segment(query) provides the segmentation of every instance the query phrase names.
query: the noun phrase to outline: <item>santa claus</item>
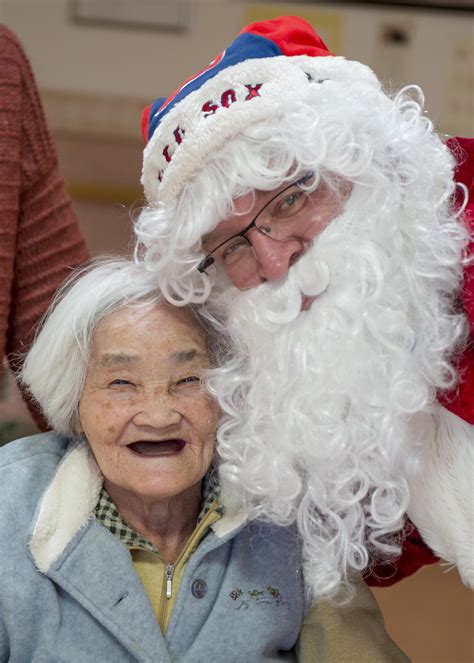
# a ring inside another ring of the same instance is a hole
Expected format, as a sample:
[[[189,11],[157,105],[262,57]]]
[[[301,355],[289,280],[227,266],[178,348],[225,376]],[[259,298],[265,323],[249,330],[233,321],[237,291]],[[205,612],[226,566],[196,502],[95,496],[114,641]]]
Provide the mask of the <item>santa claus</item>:
[[[304,544],[304,578],[317,596],[333,596],[343,588],[350,590],[352,573],[364,571],[376,582],[389,584],[435,558],[406,519],[407,514],[435,554],[457,565],[464,582],[474,586],[472,547],[472,446],[474,442],[473,283],[467,188],[470,177],[466,152],[473,144],[459,139],[446,148],[423,111],[423,94],[416,85],[388,95],[373,72],[363,64],[332,55],[308,23],[293,16],[249,25],[205,70],[189,79],[167,99],[159,99],[144,112],[145,149],[143,179],[148,205],[137,221],[138,253],[170,302],[177,305],[200,304],[221,332],[219,366],[208,380],[224,414],[219,433],[220,476],[227,513],[242,518],[267,518],[283,525],[297,521]],[[452,175],[460,169],[458,186]]]

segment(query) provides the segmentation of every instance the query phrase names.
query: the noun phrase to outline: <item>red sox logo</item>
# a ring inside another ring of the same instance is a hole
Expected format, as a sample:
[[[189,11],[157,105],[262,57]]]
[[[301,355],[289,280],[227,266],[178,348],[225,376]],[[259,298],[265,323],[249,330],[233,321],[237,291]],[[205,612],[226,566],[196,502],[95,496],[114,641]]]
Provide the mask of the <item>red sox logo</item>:
[[[221,94],[220,103],[212,100],[205,102],[201,109],[205,118],[213,114],[221,107],[227,108],[237,101],[237,92],[233,89],[228,89]],[[242,99],[240,100],[247,101],[259,96],[260,96],[259,92],[263,84],[258,84],[253,86],[249,84],[244,85],[245,91],[243,94],[247,95]]]
[[[260,90],[263,84],[250,85],[252,84],[245,84],[236,90],[232,88],[225,90],[221,95],[219,100],[215,101],[211,99],[205,102],[201,109],[204,119],[214,114],[221,108],[228,108],[237,101],[248,101],[260,96]],[[182,142],[186,133],[184,128],[179,125],[173,131],[174,143],[168,144],[163,148],[162,153],[167,163],[171,161],[175,150]],[[158,172],[157,179],[161,181],[164,174],[164,168]]]

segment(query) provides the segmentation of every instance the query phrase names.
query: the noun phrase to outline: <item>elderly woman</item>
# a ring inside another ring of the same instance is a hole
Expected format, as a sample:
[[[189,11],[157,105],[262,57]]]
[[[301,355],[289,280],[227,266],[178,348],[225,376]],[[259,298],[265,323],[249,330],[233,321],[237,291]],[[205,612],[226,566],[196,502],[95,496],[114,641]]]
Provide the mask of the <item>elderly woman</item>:
[[[192,309],[176,309],[163,302],[150,275],[126,260],[104,260],[74,278],[56,300],[24,364],[21,378],[41,407],[55,431],[12,443],[0,451],[0,556],[2,567],[0,586],[0,660],[21,663],[28,661],[160,661],[225,661],[330,660],[385,661],[406,660],[385,633],[380,617],[366,590],[361,586],[352,615],[327,608],[310,609],[300,568],[300,548],[295,528],[226,518],[219,497],[215,466],[215,444],[218,410],[203,387],[203,378],[212,364],[210,336]]]

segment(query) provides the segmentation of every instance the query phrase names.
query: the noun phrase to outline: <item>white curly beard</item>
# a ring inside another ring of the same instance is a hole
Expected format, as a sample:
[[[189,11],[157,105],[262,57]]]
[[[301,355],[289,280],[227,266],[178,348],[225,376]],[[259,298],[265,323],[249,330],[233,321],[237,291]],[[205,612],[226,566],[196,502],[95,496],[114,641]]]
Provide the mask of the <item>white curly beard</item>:
[[[350,575],[367,567],[369,556],[386,558],[399,552],[396,534],[401,528],[408,502],[407,467],[416,465],[417,441],[430,426],[436,389],[447,375],[446,347],[459,336],[459,322],[447,313],[443,287],[430,276],[430,264],[436,260],[431,247],[421,248],[416,227],[423,228],[423,218],[415,218],[395,205],[376,213],[367,193],[355,187],[345,211],[316,239],[312,248],[292,267],[283,283],[267,282],[246,293],[229,286],[208,304],[213,316],[222,321],[231,341],[224,366],[216,370],[208,382],[225,415],[218,434],[221,484],[228,511],[244,510],[252,517],[267,518],[284,525],[297,521],[303,542],[304,570],[307,584],[316,595],[334,596],[341,587],[351,590]],[[302,304],[315,296],[311,309],[301,312]]]
[[[395,532],[400,528],[408,497],[406,482],[425,463],[423,452],[437,428],[436,391],[453,387],[457,379],[449,359],[464,340],[465,321],[451,312],[462,274],[461,256],[469,238],[449,206],[454,190],[454,162],[423,111],[422,91],[406,88],[390,98],[380,90],[370,91],[359,83],[328,81],[297,102],[288,97],[286,112],[256,123],[226,142],[200,173],[190,180],[177,203],[144,211],[135,227],[147,269],[156,272],[158,285],[168,301],[181,306],[207,301],[213,281],[195,268],[203,257],[201,238],[235,212],[234,200],[254,190],[272,191],[283,185],[294,171],[341,177],[355,186],[345,212],[315,240],[313,248],[293,267],[284,283],[268,283],[242,294],[234,288],[213,289],[206,305],[208,317],[222,322],[218,366],[209,384],[225,415],[218,436],[222,483],[228,510],[246,509],[250,516],[268,518],[280,523],[298,523],[304,546],[305,580],[317,595],[333,596],[340,586],[350,588],[350,573],[365,567],[369,559],[396,554]],[[445,542],[451,539],[452,528],[446,528]],[[436,482],[439,472],[428,473]],[[460,446],[458,433],[452,446]]]

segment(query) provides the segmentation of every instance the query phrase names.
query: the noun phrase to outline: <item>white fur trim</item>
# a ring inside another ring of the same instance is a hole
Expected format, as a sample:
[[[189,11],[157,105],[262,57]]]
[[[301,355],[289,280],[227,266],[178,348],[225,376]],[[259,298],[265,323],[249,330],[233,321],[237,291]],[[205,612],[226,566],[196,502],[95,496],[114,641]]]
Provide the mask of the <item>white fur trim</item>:
[[[436,411],[429,431],[422,441],[422,453],[421,460],[412,477],[408,479],[410,494],[409,516],[419,530],[423,538],[436,554],[457,566],[463,582],[474,590],[474,476],[473,472],[474,438],[474,427],[440,406]]]
[[[310,86],[318,85],[319,81],[328,79],[341,82],[362,81],[372,88],[379,89],[380,83],[370,68],[356,61],[349,61],[342,57],[275,56],[270,58],[251,59],[227,68],[205,83],[172,108],[159,125],[144,151],[144,161],[141,181],[149,204],[156,205],[159,201],[165,204],[173,204],[188,180],[203,168],[210,157],[230,138],[252,124],[291,109],[298,100],[303,99]],[[221,98],[228,91],[234,91],[236,100],[227,107],[222,105]],[[247,85],[254,86],[261,85],[258,95],[246,100],[249,92]],[[203,108],[208,101],[217,107],[214,113],[208,115]],[[168,162],[162,153],[166,148],[172,159]],[[178,144],[175,138],[177,129],[182,142]],[[161,184],[158,178],[160,171],[162,176]]]
[[[212,524],[211,528],[219,539],[228,535],[244,525],[248,518],[248,514],[242,511],[241,511],[233,515],[225,515],[219,520]]]
[[[99,497],[103,481],[100,471],[89,450],[89,446],[86,442],[82,442],[65,456],[43,497],[37,518],[29,544],[32,555],[39,570],[46,573],[51,566],[61,554],[69,542],[79,529],[84,526],[92,516]]]

